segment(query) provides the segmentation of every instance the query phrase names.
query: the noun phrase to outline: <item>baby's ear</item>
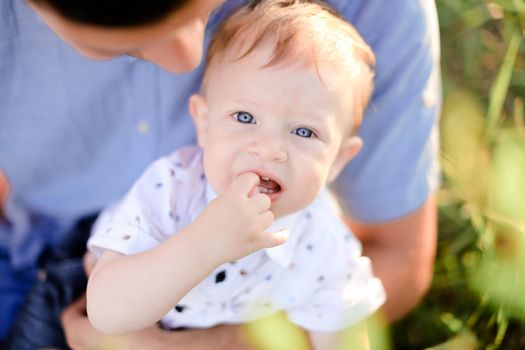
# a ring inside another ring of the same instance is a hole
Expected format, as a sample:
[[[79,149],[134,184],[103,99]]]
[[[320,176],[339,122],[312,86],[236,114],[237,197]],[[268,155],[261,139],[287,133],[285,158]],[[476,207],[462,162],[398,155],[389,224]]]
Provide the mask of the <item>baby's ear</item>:
[[[208,119],[208,105],[206,100],[204,96],[199,94],[193,94],[189,100],[189,110],[193,118],[196,127],[197,133],[198,144],[203,148],[205,143],[207,133]]]
[[[345,140],[342,143],[338,153],[330,169],[328,176],[328,182],[332,182],[336,178],[347,163],[353,158],[357,155],[362,146],[362,141],[360,137],[356,136],[352,136]]]

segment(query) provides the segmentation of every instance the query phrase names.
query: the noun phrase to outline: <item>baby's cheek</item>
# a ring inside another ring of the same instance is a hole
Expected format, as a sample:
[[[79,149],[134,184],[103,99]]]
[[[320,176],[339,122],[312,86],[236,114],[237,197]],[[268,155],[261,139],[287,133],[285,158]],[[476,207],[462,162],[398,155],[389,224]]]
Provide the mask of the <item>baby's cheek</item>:
[[[303,186],[298,186],[292,201],[294,203],[290,203],[291,212],[295,212],[303,209],[313,202],[320,192],[320,187],[315,185],[313,186],[306,182],[301,185]]]

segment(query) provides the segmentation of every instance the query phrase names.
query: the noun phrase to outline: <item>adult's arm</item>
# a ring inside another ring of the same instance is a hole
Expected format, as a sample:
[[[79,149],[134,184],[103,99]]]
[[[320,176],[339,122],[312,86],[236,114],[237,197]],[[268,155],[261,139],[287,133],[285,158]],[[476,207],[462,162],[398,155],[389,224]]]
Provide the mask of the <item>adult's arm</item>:
[[[374,272],[382,281],[387,293],[387,301],[383,308],[388,321],[394,321],[404,316],[417,305],[428,289],[432,280],[436,244],[437,226],[436,203],[435,197],[431,195],[421,207],[406,216],[399,219],[377,224],[370,224],[347,219],[348,224],[356,235],[363,243],[363,254],[371,258]]]

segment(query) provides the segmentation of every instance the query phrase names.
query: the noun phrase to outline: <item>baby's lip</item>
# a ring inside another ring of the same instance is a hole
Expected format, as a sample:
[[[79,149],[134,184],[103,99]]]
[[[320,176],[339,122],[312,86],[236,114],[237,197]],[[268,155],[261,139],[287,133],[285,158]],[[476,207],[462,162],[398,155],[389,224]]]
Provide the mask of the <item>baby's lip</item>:
[[[268,171],[255,169],[252,169],[248,172],[252,172],[259,176],[259,178],[264,179],[268,179],[272,180],[280,187],[280,191],[278,192],[282,192],[285,188],[283,184],[283,182],[277,175],[272,173]]]

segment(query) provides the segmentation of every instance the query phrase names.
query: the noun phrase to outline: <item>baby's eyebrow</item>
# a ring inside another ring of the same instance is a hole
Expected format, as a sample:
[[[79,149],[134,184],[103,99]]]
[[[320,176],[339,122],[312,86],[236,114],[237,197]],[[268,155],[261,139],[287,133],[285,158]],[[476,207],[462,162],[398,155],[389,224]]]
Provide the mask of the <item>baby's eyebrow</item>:
[[[324,122],[328,120],[332,115],[332,114],[325,111],[296,111],[297,116],[302,116],[310,118],[320,122]]]
[[[327,122],[330,118],[334,116],[333,112],[326,110],[306,110],[302,111],[291,108],[289,111],[292,115],[303,118],[307,118],[312,121],[318,124],[323,124]],[[249,107],[254,108],[254,111],[263,110],[267,107],[267,103],[262,103],[256,98],[251,98],[243,96],[231,96],[224,99],[232,103],[245,105],[249,105]]]
[[[237,103],[250,104],[257,107],[263,107],[265,106],[261,104],[254,100],[248,98],[240,97],[239,97],[232,98],[231,102]]]

